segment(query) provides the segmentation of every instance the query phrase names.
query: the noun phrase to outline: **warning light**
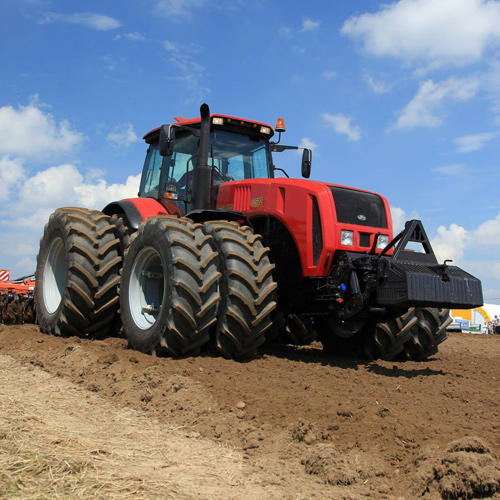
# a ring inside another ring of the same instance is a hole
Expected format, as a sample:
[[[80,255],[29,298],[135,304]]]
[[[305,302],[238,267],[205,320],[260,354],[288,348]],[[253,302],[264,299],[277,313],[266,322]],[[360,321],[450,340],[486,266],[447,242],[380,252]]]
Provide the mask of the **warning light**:
[[[277,123],[275,129],[276,132],[284,132],[286,131],[284,119],[282,118],[278,118]]]

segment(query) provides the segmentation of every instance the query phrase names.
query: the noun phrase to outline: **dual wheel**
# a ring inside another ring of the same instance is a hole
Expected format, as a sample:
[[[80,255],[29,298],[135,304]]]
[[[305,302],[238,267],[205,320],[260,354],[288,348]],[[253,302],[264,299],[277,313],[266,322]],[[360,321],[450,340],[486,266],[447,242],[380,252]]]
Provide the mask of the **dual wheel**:
[[[124,332],[131,346],[139,351],[157,353],[162,350],[173,356],[197,354],[202,346],[210,344],[226,357],[240,359],[253,356],[265,339],[265,332],[271,325],[271,313],[276,308],[275,294],[276,287],[271,274],[274,266],[269,263],[268,249],[262,246],[260,236],[254,235],[250,228],[229,222],[194,223],[188,219],[169,216],[159,216],[148,219],[134,235],[125,257],[120,286],[120,313]]]

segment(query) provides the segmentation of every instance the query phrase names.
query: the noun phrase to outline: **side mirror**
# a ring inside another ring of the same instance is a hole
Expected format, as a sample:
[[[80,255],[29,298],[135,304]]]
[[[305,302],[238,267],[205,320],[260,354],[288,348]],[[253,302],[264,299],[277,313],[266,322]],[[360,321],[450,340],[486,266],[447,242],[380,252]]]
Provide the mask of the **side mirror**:
[[[304,149],[302,159],[301,169],[302,173],[302,177],[306,178],[310,178],[312,159],[312,151],[309,149]]]
[[[159,151],[161,156],[171,156],[174,150],[175,136],[175,127],[168,125],[163,125],[160,130],[159,147]]]

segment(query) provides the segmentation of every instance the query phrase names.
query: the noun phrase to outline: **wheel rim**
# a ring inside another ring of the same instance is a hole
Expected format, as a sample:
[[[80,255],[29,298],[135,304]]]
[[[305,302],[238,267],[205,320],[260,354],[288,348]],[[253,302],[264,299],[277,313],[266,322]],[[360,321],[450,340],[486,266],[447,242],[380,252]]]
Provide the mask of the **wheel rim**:
[[[50,246],[47,259],[44,267],[43,282],[43,294],[45,307],[50,315],[56,312],[62,301],[68,268],[67,263],[67,258],[64,243],[61,238],[55,238],[52,242]]]
[[[151,328],[157,320],[160,313],[163,300],[164,285],[162,260],[157,251],[151,247],[146,247],[140,251],[136,258],[132,268],[131,276],[129,286],[128,300],[131,315],[134,322],[137,327],[144,330]]]

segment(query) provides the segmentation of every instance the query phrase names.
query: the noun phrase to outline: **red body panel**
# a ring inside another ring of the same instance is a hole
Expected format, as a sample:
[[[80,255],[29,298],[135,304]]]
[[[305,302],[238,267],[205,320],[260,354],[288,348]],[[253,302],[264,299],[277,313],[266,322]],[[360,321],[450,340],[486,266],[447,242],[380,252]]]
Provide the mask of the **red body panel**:
[[[379,195],[383,201],[387,216],[387,229],[342,223],[337,222],[336,211],[332,193],[326,183],[296,179],[278,179],[256,179],[228,182],[221,185],[218,193],[217,208],[244,212],[250,219],[270,216],[276,218],[286,226],[294,239],[300,255],[304,277],[316,277],[327,276],[335,253],[337,250],[365,253],[371,249],[359,246],[359,233],[371,233],[370,244],[372,244],[376,233],[387,235],[392,240],[392,223],[388,201]],[[313,259],[313,197],[316,197],[320,213],[322,227],[323,249],[316,265]],[[354,246],[341,246],[341,229],[354,231]]]
[[[133,203],[144,221],[151,216],[162,215],[168,215],[172,214],[181,216],[183,215],[176,205],[167,200],[157,201],[159,200],[143,197],[145,198],[132,198],[124,200]]]

